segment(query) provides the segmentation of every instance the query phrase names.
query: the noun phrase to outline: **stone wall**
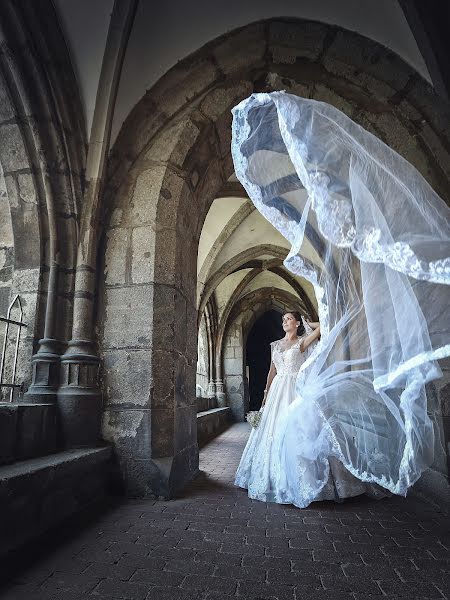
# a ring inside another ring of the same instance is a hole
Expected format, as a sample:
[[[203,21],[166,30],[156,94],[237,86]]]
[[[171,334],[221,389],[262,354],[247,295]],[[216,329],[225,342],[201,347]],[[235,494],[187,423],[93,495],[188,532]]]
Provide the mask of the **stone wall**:
[[[238,322],[234,322],[229,329],[224,341],[223,363],[224,371],[224,381],[228,405],[231,410],[233,421],[243,421],[248,409],[248,384],[246,377],[244,359],[244,343],[242,325]]]
[[[208,338],[207,339],[206,323],[204,315],[201,320],[198,335],[198,348],[197,355],[198,353],[197,363],[196,382],[197,396],[206,396],[208,391],[209,375]]]
[[[27,328],[22,328],[17,363],[16,382],[27,388],[31,382],[32,370],[31,358],[34,350],[36,319],[40,271],[39,260],[40,255],[39,240],[39,224],[36,220],[37,202],[35,190],[29,173],[24,173],[24,165],[28,165],[19,129],[9,132],[6,141],[11,145],[10,150],[19,149],[25,154],[16,162],[12,160],[7,161],[6,165],[10,170],[5,177],[0,163],[0,316],[6,316],[8,308],[15,296],[19,294],[23,310],[22,321],[27,324]],[[5,382],[11,383],[16,338],[18,331],[17,326],[11,326],[5,364]],[[0,322],[0,352],[3,345],[5,324]],[[11,314],[12,319],[19,320],[20,312],[16,307]],[[0,397],[9,398],[9,390],[0,390]],[[18,399],[18,392],[14,391],[14,399]],[[0,134],[5,129],[0,123]],[[16,174],[13,170],[21,170]],[[25,227],[25,223],[29,223],[29,227]],[[2,138],[2,144],[6,142]]]
[[[6,187],[2,169],[0,164],[0,315],[5,316],[9,303],[10,290],[12,281],[14,264],[14,243],[12,226],[10,210]],[[0,335],[3,335],[3,328],[1,328]]]

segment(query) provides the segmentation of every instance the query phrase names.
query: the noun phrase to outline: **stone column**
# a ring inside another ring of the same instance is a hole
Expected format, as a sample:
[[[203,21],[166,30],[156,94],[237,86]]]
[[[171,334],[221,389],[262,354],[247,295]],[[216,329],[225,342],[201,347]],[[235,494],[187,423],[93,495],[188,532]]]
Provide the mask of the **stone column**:
[[[223,380],[220,378],[215,381],[216,387],[216,395],[218,407],[223,407],[227,406],[226,398],[226,394],[224,388],[224,384]]]
[[[83,203],[85,209],[82,215],[77,260],[72,338],[65,353],[61,358],[63,381],[58,393],[58,399],[64,443],[66,447],[90,446],[96,443],[100,434],[102,399],[98,380],[99,360],[94,333],[94,305],[96,286],[96,262],[98,249],[100,200],[111,127],[111,122],[125,50],[137,5],[136,0],[123,0],[114,3],[103,60],[97,95],[87,159],[86,174],[87,187]]]
[[[57,390],[59,383],[59,361],[63,346],[56,336],[57,318],[57,305],[58,277],[59,273],[57,227],[53,194],[48,180],[49,174],[43,174],[42,178],[47,208],[49,231],[49,259],[50,263],[47,290],[44,332],[44,337],[39,340],[39,351],[32,357],[33,370],[32,383],[24,396],[25,402],[38,403],[55,403],[57,399]]]
[[[216,397],[216,388],[215,383],[212,379],[210,382],[209,380],[208,386],[207,397],[211,399]]]

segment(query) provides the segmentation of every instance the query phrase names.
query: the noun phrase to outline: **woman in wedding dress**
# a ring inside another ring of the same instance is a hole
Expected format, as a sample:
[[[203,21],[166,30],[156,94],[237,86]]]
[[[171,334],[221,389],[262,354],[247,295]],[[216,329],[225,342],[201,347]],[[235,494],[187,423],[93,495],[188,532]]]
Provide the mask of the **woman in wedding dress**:
[[[365,492],[381,496],[388,492],[403,496],[433,462],[435,437],[425,385],[443,375],[437,360],[450,356],[450,304],[447,297],[450,280],[450,210],[412,164],[330,104],[281,92],[253,94],[233,109],[232,155],[236,174],[257,209],[286,239],[291,247],[283,265],[295,275],[311,282],[317,299],[320,328],[297,338],[295,328],[300,322],[296,314],[285,315],[285,338],[272,344],[272,376],[268,380],[268,392],[260,423],[251,433],[236,475],[236,484],[248,489],[250,497],[305,507],[311,502],[327,498],[340,499]]]
[[[300,368],[314,348],[320,335],[320,324],[305,321],[298,312],[294,311],[283,315],[281,323],[286,337],[271,343],[271,353],[272,359],[261,409],[262,417],[258,427],[252,430],[236,472],[235,485],[247,489],[250,498],[268,502],[289,503],[305,508],[312,500],[331,500],[340,501],[344,498],[366,493],[376,498],[386,495],[380,486],[365,484],[349,473],[336,458],[329,456],[329,475],[327,483],[315,498],[310,497],[311,492],[310,477],[315,477],[315,469],[309,469],[308,461],[298,461],[294,455],[290,456],[291,462],[296,464],[285,465],[285,461],[290,455],[284,455],[280,443],[284,433],[287,410],[296,397],[296,381]],[[291,491],[285,475],[293,470],[299,488]],[[317,429],[310,422],[310,435]],[[300,337],[297,331],[301,326],[304,331]]]

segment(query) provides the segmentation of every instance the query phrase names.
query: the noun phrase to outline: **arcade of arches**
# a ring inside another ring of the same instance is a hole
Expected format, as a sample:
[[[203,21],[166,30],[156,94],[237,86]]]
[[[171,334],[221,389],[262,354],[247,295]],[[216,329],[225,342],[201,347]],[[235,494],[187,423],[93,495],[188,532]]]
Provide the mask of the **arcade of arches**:
[[[257,381],[267,367],[267,354],[254,352],[282,334],[279,319],[283,311],[296,309],[315,320],[317,305],[311,285],[288,272],[282,264],[289,249],[286,241],[255,209],[234,175],[230,151],[232,107],[253,92],[283,90],[333,104],[410,160],[444,199],[450,201],[450,109],[446,98],[437,94],[408,24],[395,1],[399,30],[382,44],[361,25],[346,28],[336,15],[329,23],[305,19],[293,9],[286,18],[254,12],[254,16],[195,45],[148,81],[127,106],[126,79],[139,74],[129,65],[138,54],[143,65],[147,55],[140,56],[138,30],[148,11],[147,3],[126,0],[99,4],[113,8],[105,34],[95,93],[89,97],[82,58],[62,2],[4,2],[0,6],[0,317],[18,293],[24,310],[16,378],[25,392],[15,391],[13,401],[0,404],[0,455],[4,498],[18,500],[8,506],[9,532],[5,544],[16,545],[80,508],[108,486],[134,497],[171,497],[198,475],[199,445],[259,404],[261,388]],[[443,363],[444,377],[429,388],[430,413],[435,423],[436,459],[416,491],[437,501],[448,494],[448,453],[450,438],[450,378],[448,364]],[[9,377],[14,350],[7,346],[4,377]],[[409,53],[394,44],[397,33],[409,39]],[[309,249],[311,260],[321,261],[312,243]],[[33,497],[33,510],[23,513]],[[28,514],[21,530],[16,524]]]

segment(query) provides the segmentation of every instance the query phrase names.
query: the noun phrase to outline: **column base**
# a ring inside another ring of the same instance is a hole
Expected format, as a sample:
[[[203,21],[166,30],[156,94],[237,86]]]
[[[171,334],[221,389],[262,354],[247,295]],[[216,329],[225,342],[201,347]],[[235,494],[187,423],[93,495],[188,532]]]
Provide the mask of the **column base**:
[[[62,384],[57,393],[57,400],[59,411],[61,442],[64,448],[78,448],[94,446],[99,442],[102,410],[102,394],[98,385],[99,359],[94,350],[94,343],[88,340],[73,340],[69,342],[67,351],[61,358]]]
[[[59,340],[48,338],[44,338],[39,341],[39,351],[32,357],[33,371],[32,383],[23,397],[23,402],[30,403],[57,403],[57,391],[59,383],[60,371],[60,355],[64,345]]]

